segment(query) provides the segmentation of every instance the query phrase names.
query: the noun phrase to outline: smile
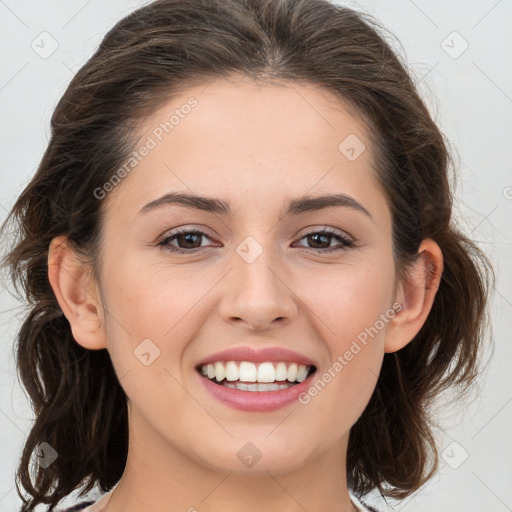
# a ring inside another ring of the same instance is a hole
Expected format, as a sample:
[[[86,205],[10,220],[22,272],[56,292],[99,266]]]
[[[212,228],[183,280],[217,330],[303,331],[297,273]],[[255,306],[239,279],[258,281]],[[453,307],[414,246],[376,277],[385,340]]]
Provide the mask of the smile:
[[[209,395],[228,407],[249,412],[268,412],[276,410],[296,402],[300,394],[306,391],[312,384],[313,375],[317,371],[315,366],[283,361],[275,362],[267,361],[257,364],[250,361],[217,361],[201,365],[195,369],[201,384]]]
[[[199,369],[200,373],[215,383],[233,389],[253,392],[262,391],[277,391],[281,389],[286,389],[304,381],[314,370],[315,366],[295,363],[279,362],[263,362],[258,364],[248,361],[217,361],[209,364],[202,365]]]

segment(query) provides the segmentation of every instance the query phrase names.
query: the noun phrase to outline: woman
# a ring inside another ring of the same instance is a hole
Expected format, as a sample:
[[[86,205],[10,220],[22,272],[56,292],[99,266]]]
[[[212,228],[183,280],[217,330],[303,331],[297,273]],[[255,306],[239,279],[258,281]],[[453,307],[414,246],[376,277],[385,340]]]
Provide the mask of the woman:
[[[491,270],[483,253],[452,225],[447,146],[401,63],[368,18],[323,0],[158,0],[125,17],[105,37],[98,50],[75,76],[52,116],[52,138],[36,174],[13,207],[10,218],[21,234],[5,260],[33,306],[18,335],[18,370],[35,406],[36,420],[25,445],[17,476],[26,493],[24,512],[46,502],[52,510],[76,488],[86,493],[97,483],[106,494],[98,503],[82,502],[76,509],[115,512],[149,510],[370,510],[363,497],[375,488],[384,496],[406,498],[435,474],[438,459],[428,410],[435,396],[451,385],[468,386],[477,374]],[[38,463],[34,481],[29,468],[34,454]]]

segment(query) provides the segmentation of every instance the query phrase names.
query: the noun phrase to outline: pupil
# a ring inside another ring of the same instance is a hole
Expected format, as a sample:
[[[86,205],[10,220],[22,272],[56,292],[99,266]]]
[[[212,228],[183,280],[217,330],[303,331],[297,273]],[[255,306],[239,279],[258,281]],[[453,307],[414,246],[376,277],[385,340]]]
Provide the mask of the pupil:
[[[310,238],[313,239],[321,238],[326,239],[330,237],[326,235],[317,234],[313,234],[315,235],[310,235]],[[313,244],[318,243],[322,244],[316,240],[315,240],[314,239]]]
[[[193,237],[198,237],[198,234],[191,233],[187,233],[189,234],[182,235],[186,240],[185,244],[193,244],[194,242],[194,241],[190,239]],[[197,244],[197,239],[196,242]]]

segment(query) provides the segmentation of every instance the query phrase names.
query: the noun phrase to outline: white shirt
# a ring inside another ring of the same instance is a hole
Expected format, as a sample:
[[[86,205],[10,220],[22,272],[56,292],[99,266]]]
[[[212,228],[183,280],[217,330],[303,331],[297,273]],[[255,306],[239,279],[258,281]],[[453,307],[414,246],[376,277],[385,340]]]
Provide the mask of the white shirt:
[[[105,508],[109,501],[115,488],[101,497],[97,502],[85,508],[80,512],[101,512]],[[350,492],[349,491],[349,496],[352,502],[356,508],[358,512],[369,512],[369,509],[364,506],[359,499]]]
[[[352,502],[356,508],[358,512],[371,512],[360,500],[349,491],[349,495]]]

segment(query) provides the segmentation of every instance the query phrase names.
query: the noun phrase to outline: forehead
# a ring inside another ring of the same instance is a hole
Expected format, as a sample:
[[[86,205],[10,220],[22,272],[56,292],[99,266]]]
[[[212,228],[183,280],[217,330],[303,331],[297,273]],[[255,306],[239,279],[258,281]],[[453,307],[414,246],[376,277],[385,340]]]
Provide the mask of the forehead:
[[[379,195],[378,186],[373,176],[371,151],[363,122],[352,109],[332,93],[316,85],[293,82],[259,83],[243,78],[238,80],[216,80],[192,87],[177,94],[142,123],[139,133],[139,149],[144,145],[150,148],[130,172],[114,195],[113,201],[125,199],[119,207],[141,206],[166,192],[182,191],[229,199],[237,211],[243,211],[245,206],[260,207],[279,198],[302,196],[306,193],[314,194],[341,192],[361,197]]]
[[[285,151],[291,159],[294,153],[306,148],[313,151],[316,156],[327,149],[338,149],[338,140],[341,136],[353,134],[365,139],[363,123],[358,114],[330,91],[315,84],[287,81],[269,82],[256,82],[246,77],[239,79],[221,79],[191,88],[177,95],[146,120],[141,131],[143,135],[153,134],[158,139],[164,138],[167,149],[183,150],[182,138],[188,137],[193,133],[195,140],[211,151],[215,147],[229,145],[231,152],[252,150],[256,155],[264,143],[268,156],[277,155],[282,158]],[[187,106],[193,102],[194,107]]]

